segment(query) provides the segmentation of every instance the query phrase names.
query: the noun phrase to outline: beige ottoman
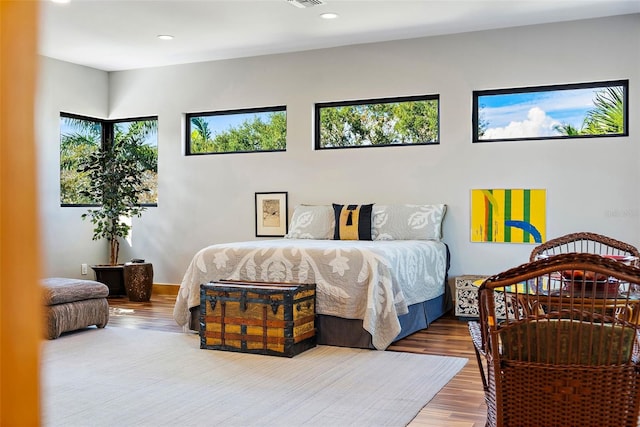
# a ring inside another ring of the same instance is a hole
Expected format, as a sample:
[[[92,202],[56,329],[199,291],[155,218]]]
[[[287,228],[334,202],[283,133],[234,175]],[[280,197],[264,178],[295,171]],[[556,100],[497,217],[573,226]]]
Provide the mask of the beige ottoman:
[[[109,318],[109,306],[106,298],[110,289],[104,284],[96,281],[64,278],[48,278],[42,280],[45,311],[45,335],[47,339],[54,339],[59,337],[61,333],[85,328],[89,326],[95,325],[99,328],[103,328],[107,325]]]

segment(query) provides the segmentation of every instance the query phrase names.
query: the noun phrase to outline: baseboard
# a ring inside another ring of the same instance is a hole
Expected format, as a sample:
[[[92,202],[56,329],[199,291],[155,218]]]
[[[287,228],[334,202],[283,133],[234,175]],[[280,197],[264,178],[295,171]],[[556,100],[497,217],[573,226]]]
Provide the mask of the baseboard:
[[[162,283],[154,283],[152,289],[152,295],[160,295],[177,296],[179,291],[180,285],[176,284]]]

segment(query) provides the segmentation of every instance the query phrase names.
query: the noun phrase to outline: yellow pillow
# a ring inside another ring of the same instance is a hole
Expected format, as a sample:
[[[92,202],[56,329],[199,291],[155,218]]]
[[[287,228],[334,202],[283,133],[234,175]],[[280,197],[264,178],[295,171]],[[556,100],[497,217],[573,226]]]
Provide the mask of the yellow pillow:
[[[372,208],[373,204],[357,205],[342,205],[333,203],[333,207],[335,215],[335,223],[334,240],[372,240],[371,228]]]

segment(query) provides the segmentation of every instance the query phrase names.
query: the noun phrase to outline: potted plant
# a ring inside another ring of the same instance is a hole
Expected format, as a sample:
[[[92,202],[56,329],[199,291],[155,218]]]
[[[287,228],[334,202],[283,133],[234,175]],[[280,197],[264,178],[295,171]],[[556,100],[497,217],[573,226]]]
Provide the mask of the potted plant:
[[[102,150],[97,150],[88,156],[78,170],[87,174],[90,182],[88,189],[81,193],[98,203],[99,207],[90,209],[81,216],[83,220],[89,218],[94,226],[93,233],[93,240],[107,239],[109,246],[109,264],[91,266],[96,273],[96,280],[108,284],[111,296],[125,294],[124,279],[124,265],[118,263],[120,239],[128,236],[131,226],[124,220],[134,217],[139,217],[146,208],[140,204],[141,196],[150,191],[143,183],[144,166],[139,154],[143,152],[142,139],[134,134],[119,134],[114,138],[108,138]]]

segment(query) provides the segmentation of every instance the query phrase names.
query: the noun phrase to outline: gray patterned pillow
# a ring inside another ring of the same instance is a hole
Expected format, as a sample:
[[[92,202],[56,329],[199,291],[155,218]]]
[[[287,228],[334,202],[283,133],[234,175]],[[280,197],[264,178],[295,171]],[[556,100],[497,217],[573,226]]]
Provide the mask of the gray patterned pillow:
[[[373,240],[441,240],[442,236],[442,223],[446,210],[446,205],[442,204],[434,205],[380,205],[376,204],[373,206],[372,225],[372,236]]]
[[[290,239],[332,239],[334,234],[334,226],[335,222],[334,211],[331,205],[297,205],[294,210],[288,232],[284,237]]]

